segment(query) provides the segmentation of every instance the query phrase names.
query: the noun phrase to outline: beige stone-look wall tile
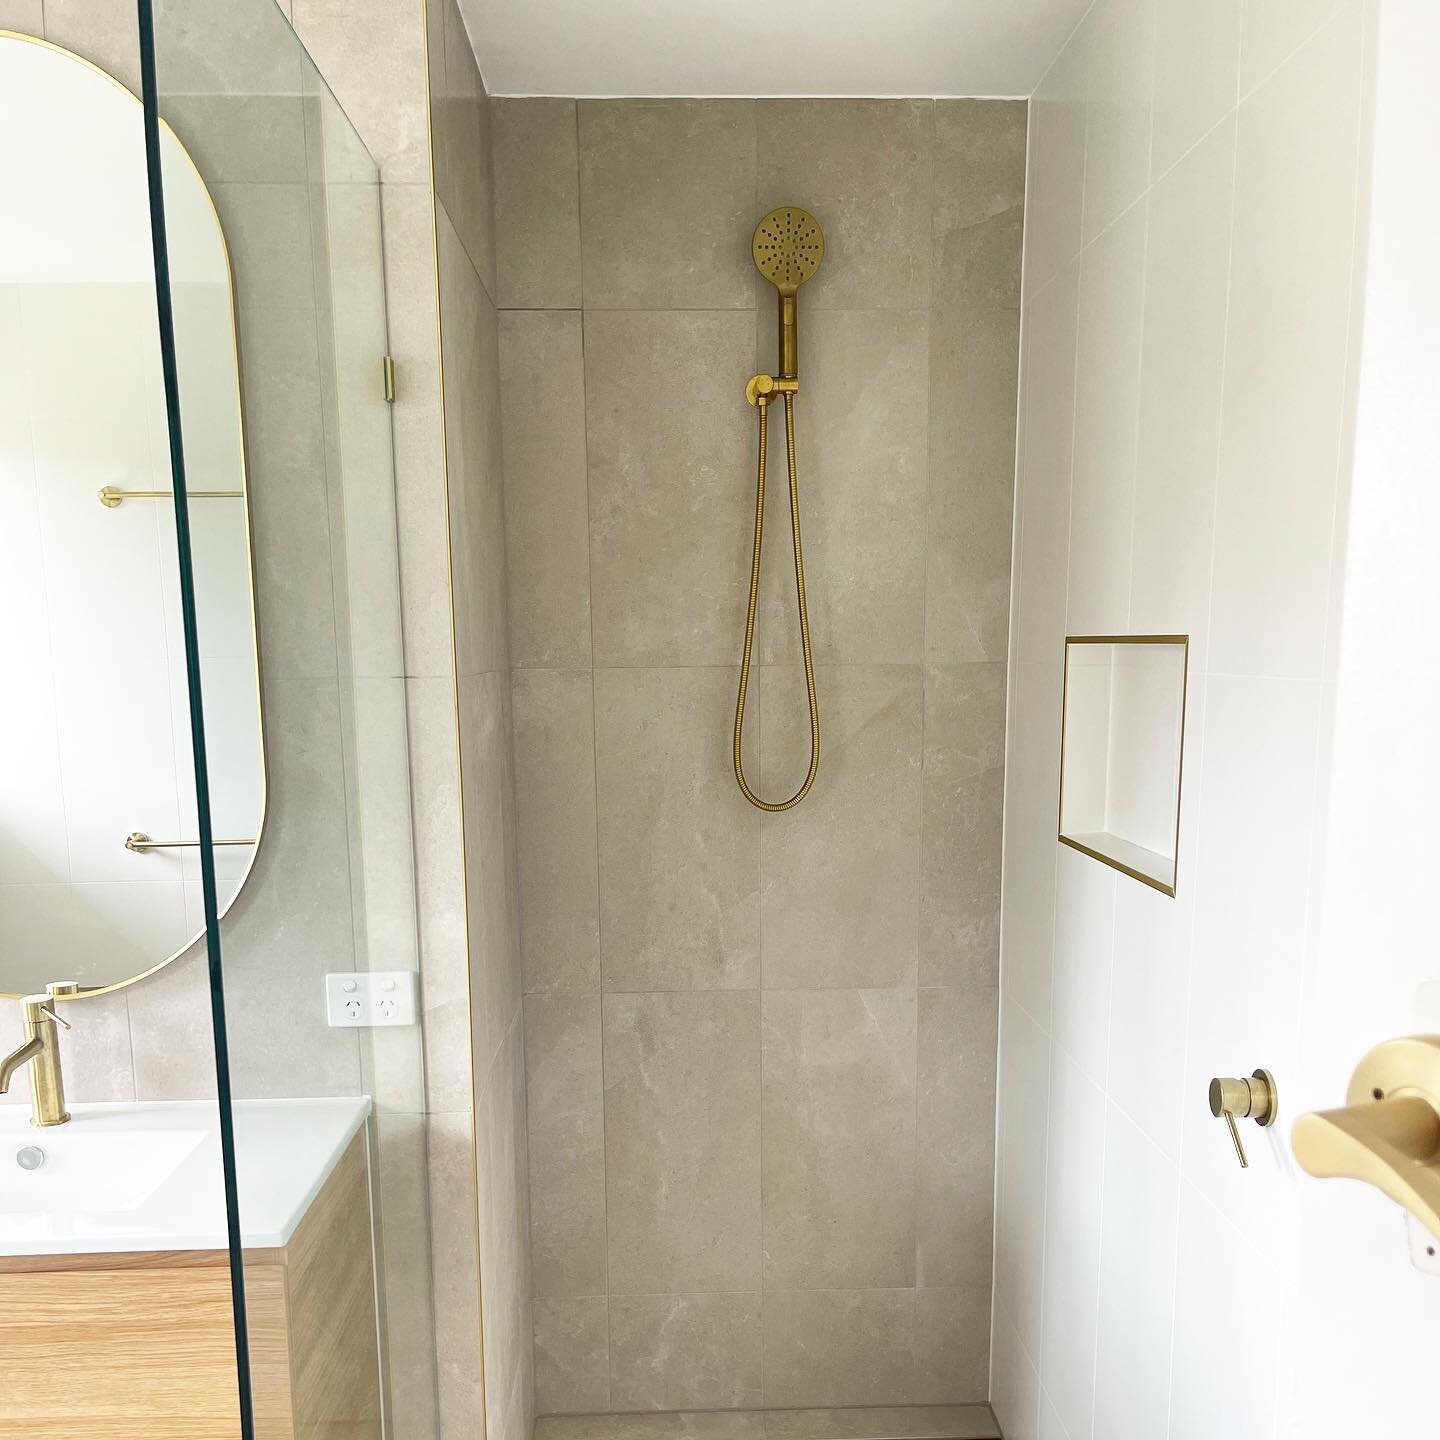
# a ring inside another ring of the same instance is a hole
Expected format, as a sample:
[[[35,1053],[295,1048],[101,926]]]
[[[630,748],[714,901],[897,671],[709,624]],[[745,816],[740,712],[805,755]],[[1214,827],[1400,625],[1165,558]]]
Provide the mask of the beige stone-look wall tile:
[[[398,1435],[433,1435],[437,1419],[433,1286],[430,1265],[430,1234],[426,1180],[426,1120],[422,1115],[378,1115],[371,1169],[378,1169],[383,1298],[392,1408]]]
[[[608,1332],[608,1300],[603,1294],[598,1296],[535,1299],[535,1386],[537,1410],[543,1415],[580,1414],[606,1410],[610,1403]]]
[[[602,665],[730,664],[736,662],[744,610],[754,506],[754,419],[741,397],[754,366],[755,324],[752,313],[634,311],[585,314],[585,376],[589,454],[590,528],[595,664]]]
[[[434,178],[437,201],[449,215],[458,236],[492,302],[496,295],[489,102],[456,0],[427,0],[427,25],[431,54],[430,88]]]
[[[140,87],[139,35],[134,0],[47,0],[44,4],[44,38],[83,57],[112,75],[138,96]],[[40,30],[23,27],[37,35]]]
[[[446,459],[450,506],[451,581],[454,592],[456,663],[461,677],[502,669],[507,662],[504,529],[500,445],[498,326],[496,312],[442,204],[437,215]]]
[[[585,373],[580,311],[503,311],[498,320],[504,474],[510,660],[516,667],[589,665],[591,657],[590,550],[586,444]]]
[[[902,1440],[997,1440],[998,1432],[987,1406],[938,1405],[934,1406],[821,1408],[794,1410],[771,1410],[766,1413],[766,1434],[772,1440]]]
[[[932,304],[939,307],[1018,309],[1026,159],[1027,107],[1026,101],[942,100],[935,104],[934,211],[932,234]]]
[[[604,1003],[604,1042],[609,1283],[612,1295],[759,1289],[760,1265],[760,1083],[759,1002],[755,993],[711,992],[606,995]]]
[[[744,233],[747,244],[756,219],[773,208],[794,203],[814,213],[826,235],[826,255],[820,271],[801,291],[801,308],[921,308],[930,302],[931,181],[934,105],[930,100],[759,100],[756,106],[760,144],[756,211]],[[759,291],[769,301],[765,282],[758,282]]]
[[[606,990],[745,989],[759,983],[759,815],[740,796],[730,765],[727,738],[738,672],[727,668],[595,671],[596,737],[603,973]]]
[[[216,1078],[208,965],[203,945],[125,991],[129,1013],[130,1039],[135,1076],[135,1098],[142,1101],[161,1100],[206,1099],[215,1094]],[[69,1017],[89,1018],[88,1003]],[[74,1090],[69,1067],[65,1072],[68,1092]],[[91,1041],[82,1035],[78,1042],[88,1050]],[[222,920],[222,960],[225,930]]]
[[[922,309],[900,313],[880,310],[819,311],[801,320],[799,366],[804,389],[795,407],[799,486],[808,601],[815,657],[822,663],[911,663],[924,654],[929,313]],[[800,660],[781,406],[771,407],[765,555],[756,654],[769,662]],[[740,543],[740,585],[748,582],[754,499],[754,455],[745,469],[734,456],[710,485],[733,497],[724,518],[712,511],[706,523],[722,523],[732,546]],[[717,606],[711,623],[719,627],[716,650],[733,659],[744,618],[744,591],[733,600]],[[774,317],[759,312],[757,363],[762,370],[774,367]],[[755,422],[717,395],[709,402],[732,435],[741,433]],[[700,596],[674,598],[692,606]]]
[[[529,1108],[529,1169],[534,1293],[541,1298],[606,1295],[605,1130],[600,997],[528,996],[525,1002],[525,1057]]]
[[[212,182],[208,187],[223,228],[224,242],[230,258],[235,293],[251,306],[262,305],[298,311],[315,307],[315,281],[312,249],[310,189],[298,181],[283,183]]]
[[[514,837],[513,785],[507,684],[503,675],[494,672],[462,678],[459,683],[459,723],[465,844],[465,890],[468,919],[471,1039],[476,1077],[485,1076],[514,1024],[523,993]]]
[[[245,401],[249,501],[255,564],[259,635],[268,685],[273,677],[316,677],[337,674],[334,592],[330,560],[330,529],[321,408],[320,366],[314,310],[241,309],[238,319]]]
[[[764,1157],[765,1289],[869,1289],[914,1285],[915,1278],[916,995],[912,990],[768,990],[763,997]]]
[[[578,308],[581,303],[581,266],[578,147],[576,101],[566,98],[493,99],[491,103],[495,198],[498,304],[506,308]]]
[[[227,94],[175,92],[162,80],[161,113],[179,137],[209,185],[218,182],[243,183],[304,183],[308,177],[306,103],[294,93]]]
[[[915,1291],[908,1289],[875,1290],[767,1290],[763,1304],[763,1329],[765,1352],[764,1402],[768,1406],[787,1407],[908,1404],[914,1389]]]
[[[719,1294],[614,1296],[610,1302],[609,1336],[611,1373],[611,1405],[619,1410],[734,1409],[759,1405],[761,1392],[761,1296],[757,1293],[727,1293]]]
[[[1009,640],[1011,558],[1014,514],[1019,337],[1019,310],[964,308],[931,311],[929,447],[925,627],[926,657],[934,664],[973,660],[1006,661]]]
[[[479,1240],[475,1199],[475,1135],[470,1112],[457,1114],[430,1114],[428,1125],[428,1169],[431,1227],[431,1262],[434,1287],[438,1400],[442,1436],[473,1434],[477,1419],[485,1413],[480,1348],[476,1342],[481,1329]]]
[[[509,1399],[533,1341],[533,1316],[530,1275],[530,1224],[527,1177],[526,1108],[522,1021],[518,1011],[496,1057],[476,1109],[477,1140],[475,1161],[478,1165],[486,1421],[488,1432],[495,1435],[507,1420]]]
[[[449,676],[451,668],[451,623],[446,518],[444,441],[440,420],[441,392],[436,304],[434,209],[428,186],[387,184],[382,187],[386,285],[389,304],[389,344],[396,366],[396,399],[392,409],[396,481],[396,501],[406,673],[412,676]]]
[[[920,984],[990,988],[998,981],[1001,851],[1005,750],[1006,673],[1003,662],[928,666],[925,676],[923,827],[920,872]]]
[[[593,681],[590,670],[513,670],[512,675],[518,863],[526,992],[596,993],[600,988],[600,952]]]
[[[923,690],[921,669],[915,666],[823,666],[817,675],[822,731],[822,762],[813,789],[796,810],[765,818],[761,827],[761,922],[764,983],[768,988],[878,986],[912,983],[916,974]],[[765,667],[759,671],[760,777],[764,797],[791,795],[804,774],[811,740],[802,667]]]
[[[746,100],[627,99],[578,102],[583,289],[585,307],[655,309],[674,307],[747,309],[754,303],[750,239],[756,219],[756,103]]]
[[[6,29],[31,36],[40,37],[44,34],[42,0],[0,0],[0,29]]]
[[[917,1284],[923,1287],[966,1287],[988,1293],[991,1274],[994,1180],[994,1126],[986,1121],[994,1114],[998,1017],[996,981],[989,986],[960,989],[920,989],[918,997],[917,1154]]]
[[[304,45],[379,166],[383,181],[419,183],[428,180],[424,15],[420,3],[399,5],[390,0],[293,0],[293,23]]]
[[[764,1440],[767,1417],[759,1412],[729,1411],[671,1412],[578,1416],[542,1416],[536,1426],[536,1440]]]
[[[989,1285],[966,1289],[918,1289],[915,1294],[915,1325],[916,1367],[914,1401],[923,1405],[983,1402],[988,1395],[991,1309]]]

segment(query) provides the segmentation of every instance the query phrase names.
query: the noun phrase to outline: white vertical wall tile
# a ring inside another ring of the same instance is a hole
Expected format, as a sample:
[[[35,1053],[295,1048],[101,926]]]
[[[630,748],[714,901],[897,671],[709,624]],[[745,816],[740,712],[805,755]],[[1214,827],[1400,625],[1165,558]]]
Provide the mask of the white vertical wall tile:
[[[1152,177],[1163,174],[1237,104],[1241,18],[1244,0],[1163,0],[1156,9],[1154,105],[1151,168]]]
[[[1084,28],[1090,33],[1092,50],[1087,93],[1083,239],[1088,244],[1142,194],[1149,179],[1155,16],[1158,0],[1099,0]]]
[[[1085,159],[1086,96],[1089,67],[1089,30],[1081,27],[1040,83],[1030,103],[1030,143],[1025,244],[1024,287],[1032,296],[1079,252]]]
[[[1233,257],[1216,526],[1212,647],[1214,668],[1252,674],[1319,675],[1324,657],[1334,501],[1345,387],[1350,271],[1354,235],[1361,48],[1358,11],[1328,26],[1240,106],[1237,149]]]

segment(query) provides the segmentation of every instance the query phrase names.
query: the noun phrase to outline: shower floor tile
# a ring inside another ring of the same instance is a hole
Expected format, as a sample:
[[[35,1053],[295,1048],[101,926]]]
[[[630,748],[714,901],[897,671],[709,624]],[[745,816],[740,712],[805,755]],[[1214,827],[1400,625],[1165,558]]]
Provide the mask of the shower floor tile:
[[[543,1416],[536,1419],[534,1440],[1001,1440],[1001,1432],[988,1405],[969,1405],[743,1411],[675,1411],[609,1414]]]

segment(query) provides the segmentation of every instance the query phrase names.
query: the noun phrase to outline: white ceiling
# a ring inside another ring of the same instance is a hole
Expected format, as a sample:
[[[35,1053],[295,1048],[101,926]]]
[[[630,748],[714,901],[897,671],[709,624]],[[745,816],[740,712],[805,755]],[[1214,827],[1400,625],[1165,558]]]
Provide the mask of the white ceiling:
[[[749,0],[459,0],[491,95],[664,96],[1029,96],[1091,0],[785,0],[761,5]]]

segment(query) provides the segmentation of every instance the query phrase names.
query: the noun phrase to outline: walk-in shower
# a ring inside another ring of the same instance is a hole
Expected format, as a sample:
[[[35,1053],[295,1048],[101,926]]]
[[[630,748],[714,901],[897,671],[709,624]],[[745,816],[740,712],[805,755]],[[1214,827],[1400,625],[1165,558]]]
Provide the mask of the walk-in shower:
[[[733,764],[738,785],[750,804],[769,812],[784,812],[801,802],[815,781],[820,757],[820,729],[805,581],[799,507],[793,399],[798,392],[798,288],[816,274],[824,256],[824,238],[820,225],[809,212],[795,205],[770,210],[758,223],[752,241],[752,257],[761,274],[776,287],[778,319],[778,374],[759,373],[746,385],[746,400],[758,409],[759,429],[754,539],[743,650],[733,737]],[[785,801],[767,802],[755,794],[745,778],[743,754],[744,719],[752,659],[762,562],[769,406],[776,395],[783,396],[794,573],[810,722],[810,761],[802,785]]]

